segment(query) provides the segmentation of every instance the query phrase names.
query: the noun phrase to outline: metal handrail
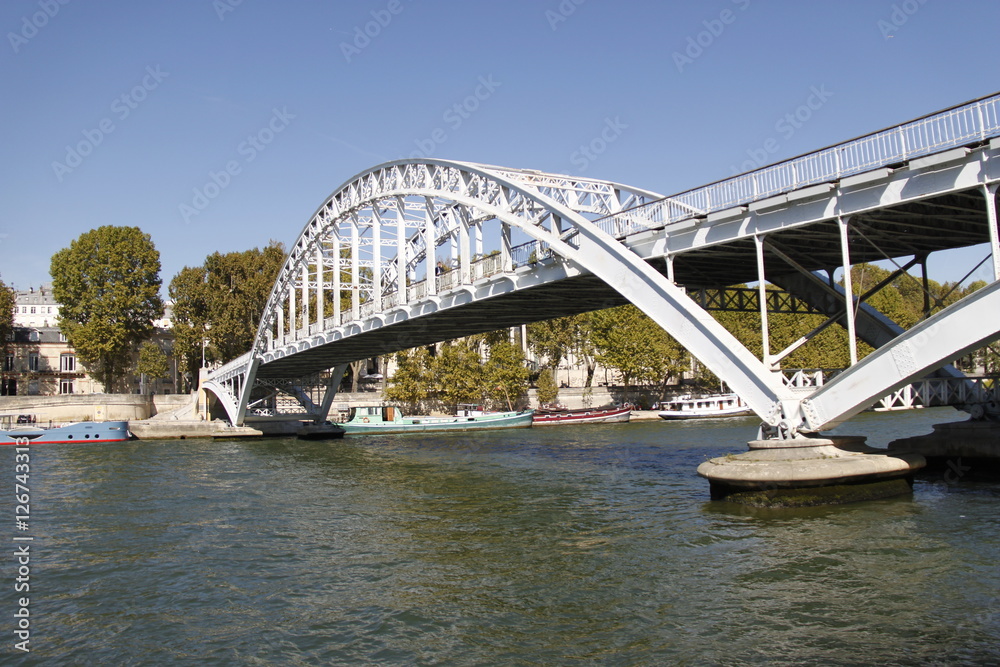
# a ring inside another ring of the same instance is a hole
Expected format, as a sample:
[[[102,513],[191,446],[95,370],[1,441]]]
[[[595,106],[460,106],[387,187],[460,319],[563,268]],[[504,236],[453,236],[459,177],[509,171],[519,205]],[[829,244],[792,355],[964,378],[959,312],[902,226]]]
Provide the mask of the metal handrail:
[[[658,227],[746,204],[813,185],[835,181],[851,175],[908,161],[916,158],[1000,136],[1000,94],[994,94],[867,135],[674,195],[595,220],[605,231],[619,238],[634,231]]]

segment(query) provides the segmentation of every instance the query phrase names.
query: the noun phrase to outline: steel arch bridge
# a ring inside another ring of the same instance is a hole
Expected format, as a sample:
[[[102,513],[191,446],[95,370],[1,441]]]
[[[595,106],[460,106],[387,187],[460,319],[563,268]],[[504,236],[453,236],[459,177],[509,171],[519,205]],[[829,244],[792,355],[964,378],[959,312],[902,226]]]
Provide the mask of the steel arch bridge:
[[[202,386],[216,397],[233,424],[243,424],[253,406],[278,394],[294,397],[299,407],[282,418],[325,419],[348,362],[471,334],[632,301],[748,402],[771,437],[786,438],[831,428],[885,395],[1000,336],[1000,270],[996,196],[1000,166],[1000,100],[997,95],[811,154],[671,197],[606,181],[436,159],[405,159],[374,166],[343,183],[316,211],[295,241],[271,293],[251,351],[211,373]],[[686,287],[715,287],[755,280],[762,286],[770,280],[803,299],[879,349],[822,388],[790,387],[776,370],[782,356],[766,350],[766,305],[760,306],[765,329],[765,359],[757,359],[688,294]],[[905,332],[833,282],[832,268],[849,268],[853,261],[913,256],[910,267],[933,250],[983,243],[991,249],[993,280],[987,287]],[[878,252],[858,249],[858,238],[871,239]],[[943,375],[961,376],[946,366]]]

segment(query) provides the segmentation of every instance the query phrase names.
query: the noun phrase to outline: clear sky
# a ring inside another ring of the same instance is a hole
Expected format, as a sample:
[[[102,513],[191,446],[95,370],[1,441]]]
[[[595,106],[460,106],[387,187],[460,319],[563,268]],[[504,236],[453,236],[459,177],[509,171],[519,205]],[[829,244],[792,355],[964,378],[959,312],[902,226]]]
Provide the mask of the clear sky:
[[[997,0],[844,0],[833,2],[730,0],[695,2],[560,0],[489,2],[438,0],[173,0],[6,0],[1,4],[0,95],[0,279],[21,289],[48,282],[49,257],[80,234],[101,224],[136,225],[151,235],[161,254],[164,286],[184,266],[200,265],[210,252],[244,250],[275,239],[291,244],[320,203],[344,181],[376,163],[414,154],[604,178],[670,194],[734,174],[771,145],[771,163],[1000,90]],[[816,108],[807,120],[791,128],[781,120],[811,99]],[[579,152],[603,133],[614,138],[598,156]]]

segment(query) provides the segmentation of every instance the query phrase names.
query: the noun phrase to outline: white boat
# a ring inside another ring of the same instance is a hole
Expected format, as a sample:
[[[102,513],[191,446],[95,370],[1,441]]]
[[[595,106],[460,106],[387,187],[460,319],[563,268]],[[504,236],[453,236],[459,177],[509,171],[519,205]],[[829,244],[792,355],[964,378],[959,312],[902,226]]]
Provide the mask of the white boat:
[[[750,415],[754,413],[736,393],[693,397],[689,395],[681,396],[671,401],[661,403],[658,416],[666,420],[734,417]]]

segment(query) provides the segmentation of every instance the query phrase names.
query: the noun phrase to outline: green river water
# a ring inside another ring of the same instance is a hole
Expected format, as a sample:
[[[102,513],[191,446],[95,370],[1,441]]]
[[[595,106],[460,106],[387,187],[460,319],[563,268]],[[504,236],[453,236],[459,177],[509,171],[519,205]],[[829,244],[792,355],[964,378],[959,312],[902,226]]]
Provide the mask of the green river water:
[[[620,425],[536,428],[484,434],[358,437],[316,444],[283,438],[257,441],[136,441],[122,445],[39,446],[30,450],[31,517],[27,531],[14,530],[14,448],[0,452],[0,467],[8,479],[0,537],[6,545],[0,566],[0,663],[71,665],[725,665],[1000,664],[1000,482],[917,480],[912,496],[833,507],[763,513],[709,500],[708,483],[694,473],[704,459],[744,449],[757,430],[752,418],[694,423],[645,422]],[[870,445],[930,431],[930,424],[964,418],[950,409],[862,415],[838,431],[868,435]],[[18,568],[13,537],[30,537],[30,650],[17,651]]]

